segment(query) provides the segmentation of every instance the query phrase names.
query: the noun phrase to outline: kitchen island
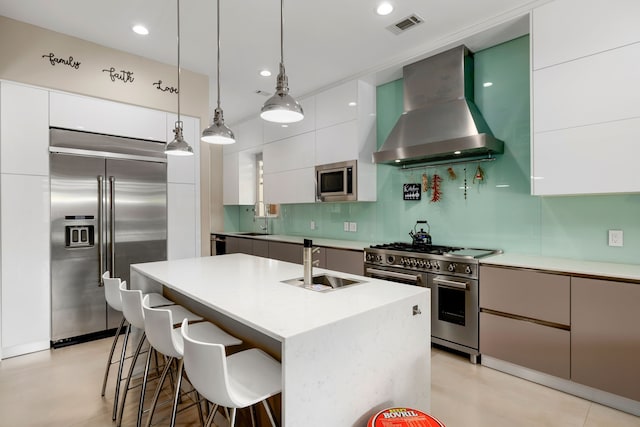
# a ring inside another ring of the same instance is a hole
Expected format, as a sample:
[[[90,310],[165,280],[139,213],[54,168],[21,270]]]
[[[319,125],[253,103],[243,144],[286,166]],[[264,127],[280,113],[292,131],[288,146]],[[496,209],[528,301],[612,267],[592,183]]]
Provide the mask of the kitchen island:
[[[314,274],[327,274],[363,281],[352,286],[320,292],[284,283],[284,280],[302,277],[303,269],[300,265],[242,254],[186,259],[131,265],[131,287],[148,291],[164,290],[165,295],[201,314],[253,345],[260,346],[282,362],[282,381],[281,426],[361,426],[380,409],[392,406],[408,406],[428,412],[430,408],[430,296],[429,289],[320,269],[314,269]]]

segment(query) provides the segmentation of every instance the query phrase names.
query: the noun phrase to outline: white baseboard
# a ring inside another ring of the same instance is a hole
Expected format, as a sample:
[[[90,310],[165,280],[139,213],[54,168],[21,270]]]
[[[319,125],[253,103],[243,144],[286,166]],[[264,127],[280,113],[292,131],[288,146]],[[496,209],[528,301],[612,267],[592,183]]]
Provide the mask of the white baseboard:
[[[2,356],[2,359],[5,359],[26,354],[44,350],[48,350],[50,347],[50,341],[41,341],[20,345],[9,347],[3,347],[1,352]]]

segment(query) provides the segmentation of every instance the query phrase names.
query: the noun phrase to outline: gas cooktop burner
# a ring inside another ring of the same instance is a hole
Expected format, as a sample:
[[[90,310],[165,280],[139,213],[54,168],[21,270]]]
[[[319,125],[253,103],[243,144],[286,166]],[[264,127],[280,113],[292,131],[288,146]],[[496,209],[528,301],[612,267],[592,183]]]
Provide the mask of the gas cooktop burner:
[[[461,250],[463,248],[458,247],[444,246],[438,245],[416,244],[401,242],[390,243],[377,245],[372,245],[371,248],[376,249],[381,249],[420,253],[438,255],[442,255],[449,252]]]

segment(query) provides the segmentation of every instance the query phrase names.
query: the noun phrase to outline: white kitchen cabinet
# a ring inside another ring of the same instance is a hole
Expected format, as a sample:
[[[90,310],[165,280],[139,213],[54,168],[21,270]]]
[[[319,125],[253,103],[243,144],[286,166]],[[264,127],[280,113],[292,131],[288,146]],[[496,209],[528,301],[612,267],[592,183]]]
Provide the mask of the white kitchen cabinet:
[[[315,160],[315,164],[319,165],[358,159],[359,155],[360,144],[358,144],[358,126],[357,121],[353,120],[339,124],[316,130]]]
[[[94,98],[51,91],[50,96],[50,125],[55,127],[128,137],[160,141],[166,141],[167,114],[161,111]]]
[[[315,97],[310,97],[298,100],[303,109],[304,115],[304,119],[298,122],[286,124],[282,124],[270,122],[261,119],[263,124],[264,138],[264,142],[267,143],[280,140],[305,133],[312,132],[316,129],[315,108]]]
[[[6,82],[2,82],[0,88],[0,149],[1,169],[2,173],[22,174],[48,176],[49,172],[49,108],[48,91],[36,88]]]
[[[1,335],[2,357],[5,358],[49,348],[50,342],[50,213],[49,176],[7,174],[3,172],[0,176],[1,198],[0,210],[2,243],[1,248],[2,259],[1,266]]]
[[[534,132],[538,134],[543,132],[640,117],[640,79],[637,74],[640,69],[640,43],[638,43],[537,71],[534,72],[533,101]]]
[[[304,134],[299,135],[264,145],[263,150],[263,167],[264,173],[271,173],[287,171],[315,166],[315,142],[316,144],[315,132],[309,132]]]
[[[640,192],[640,182],[635,175],[635,160],[640,154],[640,147],[637,143],[637,136],[640,132],[640,85],[636,70],[640,69],[640,29],[634,21],[640,10],[640,3],[628,0],[582,2],[574,0],[567,0],[548,3],[534,10],[532,38],[532,95],[531,192],[535,195],[563,195]]]
[[[288,171],[264,174],[264,199],[266,203],[276,204],[295,203],[311,203],[315,202],[315,167],[297,169]]]
[[[359,102],[358,80],[353,80],[322,92],[316,95],[316,129],[320,129],[347,121],[357,119]]]
[[[532,24],[532,32],[534,36],[533,51],[533,69],[535,70],[634,43],[640,40],[640,27],[637,22],[637,18],[640,14],[640,3],[636,0],[591,0],[587,2],[580,0],[563,0],[549,2],[533,11]]]
[[[640,130],[640,118],[618,122],[613,122],[535,134],[535,145],[532,155],[532,165],[535,177],[532,183],[532,194],[537,195],[566,195],[585,194],[630,193],[640,191],[640,181],[637,170],[637,160],[640,155],[640,146],[637,141]]]
[[[187,183],[194,184],[199,177],[200,125],[199,119],[180,115],[183,122],[183,133],[185,141],[193,148],[194,156],[167,156],[167,181],[173,183]],[[174,114],[167,114],[166,129],[167,127],[166,141],[169,142],[173,140],[175,136],[173,131],[175,127],[175,122],[178,116]]]
[[[198,219],[199,217],[199,212],[196,208],[196,186],[192,184],[167,183],[167,203],[168,207],[167,212],[167,257],[169,260],[176,259],[189,258],[199,256],[200,252]]]
[[[257,184],[256,179],[256,153],[250,150],[226,154],[223,157],[223,204],[228,205],[252,205],[256,203],[256,188]]]

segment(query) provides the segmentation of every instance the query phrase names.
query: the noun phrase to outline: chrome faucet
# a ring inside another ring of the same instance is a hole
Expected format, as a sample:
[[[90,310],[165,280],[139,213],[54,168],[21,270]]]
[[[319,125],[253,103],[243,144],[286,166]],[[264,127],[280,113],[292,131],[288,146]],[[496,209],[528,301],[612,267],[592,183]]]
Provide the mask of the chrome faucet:
[[[260,212],[260,211],[259,207],[261,203],[263,207],[263,217],[262,217],[264,221],[263,225],[259,226],[261,231],[265,234],[269,234],[269,220],[268,215],[267,204],[263,202],[258,202],[255,204],[254,211],[254,221],[257,216],[259,216]]]
[[[313,284],[312,280],[313,274],[313,266],[319,266],[319,260],[313,260],[313,253],[316,253],[320,251],[320,247],[313,248],[312,240],[308,239],[304,239],[303,256],[303,286],[308,287]]]

